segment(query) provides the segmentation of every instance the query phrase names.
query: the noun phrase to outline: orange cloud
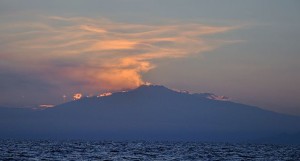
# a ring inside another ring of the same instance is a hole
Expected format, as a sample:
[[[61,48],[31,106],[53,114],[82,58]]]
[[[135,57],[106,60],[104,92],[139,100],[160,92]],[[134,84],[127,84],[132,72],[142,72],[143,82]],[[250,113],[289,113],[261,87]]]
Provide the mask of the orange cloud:
[[[116,90],[133,88],[145,83],[141,75],[157,66],[152,60],[165,59],[170,59],[187,57],[193,54],[197,54],[216,49],[220,46],[231,42],[223,40],[212,39],[207,39],[207,36],[230,31],[239,27],[225,26],[212,26],[203,24],[191,23],[181,23],[148,25],[140,24],[119,23],[106,19],[93,19],[78,17],[71,18],[57,17],[48,17],[42,21],[37,18],[37,22],[26,22],[15,24],[8,24],[0,27],[4,31],[8,31],[2,34],[2,41],[7,42],[0,46],[2,53],[10,53],[3,55],[0,52],[0,57],[5,59],[8,67],[11,64],[18,64],[19,68],[10,66],[18,71],[36,73],[40,78],[59,86],[72,86],[72,89],[80,88],[82,90],[88,92],[95,92],[101,90]],[[9,28],[13,25],[13,29]]]
[[[109,50],[118,50],[133,49],[136,44],[137,46],[137,43],[132,41],[124,40],[107,40],[101,41],[100,39],[100,41],[93,44],[88,50],[90,51],[94,51]]]
[[[103,33],[108,32],[106,30],[98,27],[95,27],[87,25],[84,25],[80,26],[80,29],[95,33]]]

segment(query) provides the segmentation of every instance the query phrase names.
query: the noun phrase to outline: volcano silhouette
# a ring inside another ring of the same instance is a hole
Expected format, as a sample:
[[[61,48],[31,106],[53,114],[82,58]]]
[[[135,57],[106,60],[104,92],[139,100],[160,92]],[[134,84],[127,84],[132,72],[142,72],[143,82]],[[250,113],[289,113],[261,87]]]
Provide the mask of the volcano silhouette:
[[[248,141],[250,142],[259,140],[264,141],[279,142],[286,139],[278,136],[294,135],[300,132],[300,118],[295,116],[286,115],[264,110],[260,108],[223,100],[213,99],[212,94],[190,94],[187,92],[180,92],[169,89],[163,86],[152,85],[148,86],[144,85],[132,90],[125,92],[118,92],[102,97],[90,97],[66,103],[47,109],[39,111],[35,110],[15,109],[0,108],[0,125],[1,131],[0,136],[3,138],[40,138],[79,139],[127,140],[182,140],[189,141],[193,140],[202,141]],[[296,139],[290,139],[291,143]],[[275,141],[270,138],[276,138]]]

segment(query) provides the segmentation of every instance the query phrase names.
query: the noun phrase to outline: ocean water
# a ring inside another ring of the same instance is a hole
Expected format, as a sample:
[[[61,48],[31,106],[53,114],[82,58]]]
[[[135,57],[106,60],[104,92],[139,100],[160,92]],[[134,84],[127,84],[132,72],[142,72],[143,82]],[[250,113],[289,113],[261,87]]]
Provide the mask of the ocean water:
[[[140,141],[132,142],[94,141],[54,141],[46,140],[40,141],[18,140],[0,140],[0,160],[128,160],[132,161],[147,160],[273,160],[289,160],[293,161],[300,160],[300,146],[290,145],[279,145],[257,144],[240,144],[218,143],[185,142],[150,142]]]

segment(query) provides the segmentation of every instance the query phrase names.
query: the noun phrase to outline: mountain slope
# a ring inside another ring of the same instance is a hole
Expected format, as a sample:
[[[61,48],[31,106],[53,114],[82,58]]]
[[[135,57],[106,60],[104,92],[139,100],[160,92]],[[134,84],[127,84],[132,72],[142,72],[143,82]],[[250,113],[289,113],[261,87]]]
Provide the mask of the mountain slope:
[[[300,132],[299,117],[290,116],[264,110],[256,107],[235,103],[228,101],[221,101],[207,98],[200,94],[192,94],[177,92],[161,86],[142,86],[131,91],[114,93],[110,96],[85,98],[41,111],[37,111],[25,114],[21,117],[14,120],[14,124],[6,120],[1,119],[1,127],[9,125],[13,126],[15,130],[10,130],[9,134],[4,131],[0,134],[9,138],[9,135],[18,136],[49,138],[73,138],[96,139],[134,139],[157,140],[191,140],[214,141],[250,141],[262,138],[267,138],[280,135],[284,133],[292,134]]]

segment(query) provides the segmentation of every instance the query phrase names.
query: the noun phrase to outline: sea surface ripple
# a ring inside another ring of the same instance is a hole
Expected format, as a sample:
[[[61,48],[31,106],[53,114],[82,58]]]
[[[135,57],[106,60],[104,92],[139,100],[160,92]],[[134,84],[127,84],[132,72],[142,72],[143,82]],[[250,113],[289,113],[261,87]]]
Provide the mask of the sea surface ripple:
[[[259,144],[243,144],[221,143],[182,142],[157,142],[135,141],[122,141],[118,142],[114,141],[63,141],[43,140],[39,141],[25,140],[0,140],[0,160],[118,160],[128,160],[132,161],[149,160],[197,160],[274,160],[300,160],[300,146],[292,145],[281,145]]]

